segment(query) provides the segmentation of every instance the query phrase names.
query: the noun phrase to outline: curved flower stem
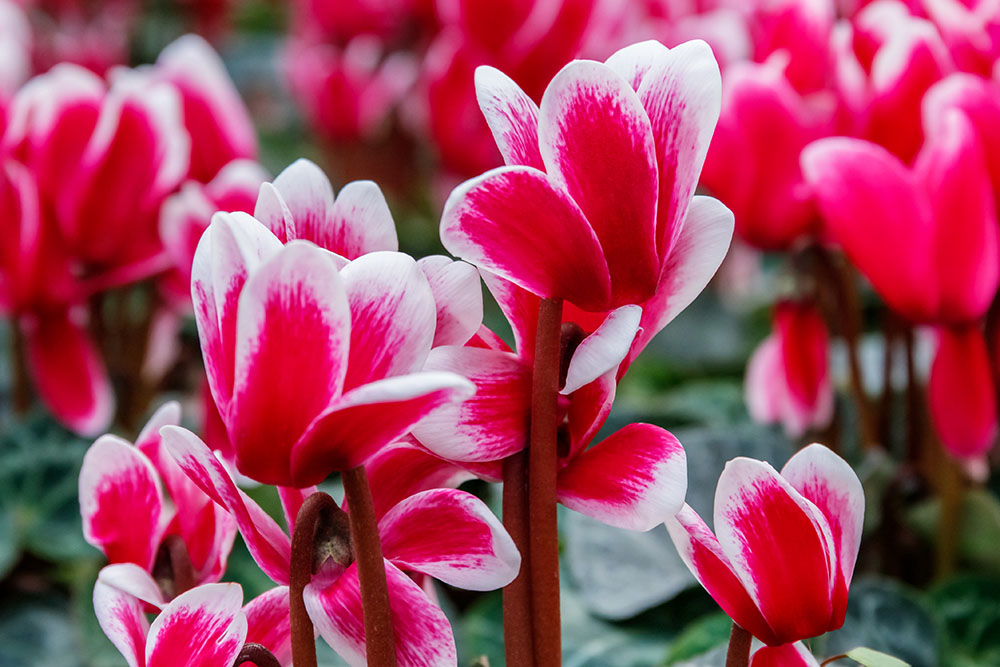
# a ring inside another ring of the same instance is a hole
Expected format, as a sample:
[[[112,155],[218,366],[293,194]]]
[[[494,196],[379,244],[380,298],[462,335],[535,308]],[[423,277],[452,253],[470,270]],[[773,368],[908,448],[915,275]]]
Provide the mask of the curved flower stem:
[[[748,667],[750,659],[750,653],[752,642],[752,635],[746,630],[734,622],[732,627],[726,662],[726,667]]]
[[[258,667],[281,667],[281,663],[278,660],[264,645],[253,642],[247,642],[241,650],[232,666],[237,667],[247,662],[252,663]]]
[[[505,656],[507,665],[531,665],[534,658],[531,600],[528,518],[528,472],[527,451],[523,450],[506,458],[503,463],[502,513],[504,525],[521,554],[521,568],[516,578],[503,589],[503,615]]]
[[[559,667],[561,663],[561,638],[557,505],[557,477],[558,467],[557,444],[562,300],[544,299],[540,302],[536,334],[532,389],[532,406],[530,422],[529,473],[529,560],[535,659],[535,665],[542,667]]]
[[[340,511],[334,499],[326,493],[315,492],[304,501],[297,514],[292,535],[289,584],[289,601],[290,629],[293,663],[298,667],[316,667],[317,663],[315,644],[315,634],[312,622],[304,604],[303,591],[310,581],[314,571],[316,534],[324,514]]]
[[[396,667],[396,658],[393,621],[383,556],[375,511],[366,472],[362,465],[342,473],[349,511],[351,539],[359,576],[365,627],[367,664],[371,667]]]
[[[10,327],[11,339],[11,351],[10,349],[12,376],[12,406],[14,414],[21,415],[26,413],[31,406],[32,400],[29,379],[29,373],[27,365],[25,336],[18,322],[13,320]]]
[[[173,588],[172,593],[174,598],[195,586],[195,577],[189,554],[184,540],[180,535],[170,534],[163,539],[161,546],[169,560],[170,568],[170,574]]]

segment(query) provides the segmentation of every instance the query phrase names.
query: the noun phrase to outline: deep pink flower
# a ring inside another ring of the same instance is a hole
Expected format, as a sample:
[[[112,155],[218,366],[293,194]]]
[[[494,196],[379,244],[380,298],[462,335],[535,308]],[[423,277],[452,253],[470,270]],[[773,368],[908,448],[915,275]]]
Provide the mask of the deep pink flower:
[[[987,77],[992,74],[994,64],[1000,55],[1000,6],[989,0],[923,0],[922,6],[930,20],[936,25],[956,64],[960,69]]]
[[[222,577],[236,532],[236,523],[224,509],[219,507],[187,477],[161,445],[159,428],[180,422],[180,406],[172,402],[164,405],[152,416],[133,445],[113,435],[104,435],[93,444],[85,456],[79,479],[79,494],[84,534],[87,541],[104,552],[110,563],[133,563],[152,573],[163,539],[168,535],[178,535],[183,539],[197,584],[215,582]]]
[[[780,646],[839,628],[844,623],[849,588],[860,543],[864,511],[864,494],[860,481],[848,464],[823,445],[813,444],[794,455],[778,474],[768,463],[741,457],[730,461],[721,475],[715,496],[714,533],[688,505],[665,523],[679,553],[694,575],[733,621],[769,646]]]
[[[790,437],[799,437],[812,428],[821,429],[829,424],[833,414],[834,395],[828,360],[828,332],[822,317],[813,304],[784,301],[776,305],[773,322],[773,332],[758,347],[750,359],[746,373],[745,394],[751,417],[763,423],[781,422]]]
[[[786,75],[793,88],[801,93],[808,93],[823,89],[831,82],[831,63],[830,40],[836,14],[836,7],[833,0],[769,0],[752,3],[750,23],[754,52],[754,59],[758,62],[765,62],[775,54],[786,61]]]
[[[774,647],[764,646],[754,651],[751,657],[750,667],[820,667],[820,663],[809,651],[801,641]]]

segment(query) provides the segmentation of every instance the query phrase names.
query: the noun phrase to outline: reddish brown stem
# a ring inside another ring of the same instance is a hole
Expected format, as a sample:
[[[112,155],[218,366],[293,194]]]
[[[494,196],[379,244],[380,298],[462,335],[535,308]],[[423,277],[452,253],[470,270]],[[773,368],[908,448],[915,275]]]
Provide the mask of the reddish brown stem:
[[[521,567],[518,576],[503,589],[503,613],[505,656],[507,665],[531,665],[534,656],[529,556],[528,507],[528,474],[527,451],[523,450],[506,458],[503,464],[503,498],[502,506],[503,522],[521,554]]]
[[[29,386],[29,375],[26,358],[26,347],[24,334],[18,322],[13,320],[10,327],[11,337],[11,366],[13,370],[12,387],[12,406],[15,414],[22,415],[26,413],[31,405],[31,392]]]
[[[557,455],[558,403],[562,301],[557,299],[544,299],[540,302],[536,334],[532,385],[532,406],[530,426],[529,469],[529,529],[532,618],[534,637],[535,664],[539,667],[559,667],[561,663],[561,636],[557,504],[557,483],[558,461]]]
[[[324,515],[339,511],[336,503],[327,493],[315,492],[304,501],[297,514],[292,536],[289,582],[289,603],[290,629],[293,663],[298,667],[317,667],[314,627],[306,609],[303,597],[304,588],[308,585],[314,571],[316,534]]]
[[[342,474],[349,511],[351,538],[360,582],[366,639],[366,655],[368,667],[396,667],[396,659],[393,622],[384,562],[376,515],[366,472],[363,466],[358,466]]]
[[[750,659],[750,653],[752,642],[752,635],[746,630],[734,622],[732,626],[731,635],[727,654],[726,667],[748,667]]]
[[[938,443],[938,455],[941,459],[938,468],[938,492],[941,504],[936,560],[936,577],[942,581],[954,573],[957,562],[961,536],[962,514],[962,507],[964,492],[964,483],[963,472]]]
[[[195,575],[184,539],[180,535],[172,534],[166,536],[161,543],[161,549],[164,549],[169,560],[172,585],[172,595],[175,597],[189,590],[195,586]]]
[[[251,663],[259,667],[281,667],[281,663],[277,659],[266,647],[261,644],[253,642],[247,642],[242,648],[235,661],[233,667],[239,667],[245,663]]]

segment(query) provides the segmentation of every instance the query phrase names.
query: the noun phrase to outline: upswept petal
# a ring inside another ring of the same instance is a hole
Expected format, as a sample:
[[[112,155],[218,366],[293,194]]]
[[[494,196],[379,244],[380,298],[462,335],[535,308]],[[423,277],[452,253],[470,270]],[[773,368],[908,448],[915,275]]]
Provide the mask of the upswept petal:
[[[552,79],[543,96],[539,114],[539,134],[540,150],[546,171],[557,186],[566,190],[579,207],[599,239],[611,276],[612,306],[645,302],[654,292],[660,267],[656,238],[658,180],[656,150],[650,120],[637,94],[625,80],[602,62],[574,61],[567,65]]]
[[[983,335],[976,325],[960,328],[944,328],[939,333],[938,347],[932,364],[928,386],[928,402],[933,425],[947,451],[958,459],[974,459],[985,455],[995,444],[998,431],[998,421],[996,395],[989,352]]]
[[[236,464],[240,472],[262,483],[290,485],[289,456],[293,446],[317,415],[324,411],[340,394],[348,364],[348,341],[353,327],[344,284],[335,264],[326,252],[304,241],[292,241],[257,269],[246,282],[240,298],[236,340],[234,398],[227,425],[236,451]]]
[[[287,240],[304,239],[316,242],[319,237],[328,228],[334,205],[334,193],[328,178],[316,164],[309,160],[300,158],[284,169],[273,181],[273,187],[289,210],[294,224],[286,230]]]
[[[683,505],[687,487],[686,455],[681,445],[673,435],[662,428],[648,424],[630,424],[574,458],[558,474],[558,500],[566,506],[610,525],[631,530],[648,531],[677,513]]]
[[[366,461],[365,466],[368,476],[377,518],[381,517],[400,502],[419,492],[436,488],[456,488],[464,482],[476,478],[472,473],[430,453],[420,446],[402,440],[384,447]]]
[[[740,580],[781,643],[818,635],[829,629],[833,612],[836,547],[827,520],[816,506],[802,496],[767,463],[740,457],[727,463],[718,483],[715,500],[714,523],[720,546]]]
[[[565,396],[570,394],[611,370],[616,370],[621,362],[626,358],[638,332],[642,311],[641,307],[634,305],[625,305],[609,313],[602,324],[579,344],[569,363],[565,384],[561,391]]]
[[[367,254],[351,262],[340,271],[350,310],[350,333],[349,362],[343,386],[345,392],[367,383],[420,370],[431,348],[435,333],[437,311],[433,292],[424,274],[413,259],[406,254],[386,251]]]
[[[512,79],[498,69],[484,65],[476,68],[474,77],[477,101],[507,166],[519,165],[533,167],[540,170],[545,170],[539,150],[538,129],[538,106]]]
[[[638,90],[644,78],[649,71],[670,57],[671,50],[658,41],[652,39],[629,45],[617,51],[606,60],[604,63],[630,84],[633,90]]]
[[[175,667],[182,655],[186,664],[204,667],[231,667],[242,647],[247,633],[247,619],[242,610],[243,593],[239,583],[205,584],[183,593],[166,606],[150,626],[146,646],[146,667]]]
[[[848,593],[860,544],[863,526],[865,502],[864,493],[860,480],[846,461],[821,444],[812,444],[796,453],[782,469],[781,475],[791,486],[820,510],[829,525],[834,544],[838,574],[835,584],[833,621],[828,629],[840,627],[845,616]]]
[[[287,587],[281,586],[272,589],[258,596],[245,605],[243,609],[248,625],[245,641],[259,643],[269,649],[283,666],[291,665],[291,651],[289,601],[289,591]]]
[[[447,406],[425,419],[412,430],[419,442],[435,454],[449,460],[463,462],[497,461],[526,447],[531,391],[531,371],[516,354],[480,348],[444,346],[432,350],[425,366],[428,370],[460,373],[475,385],[475,394],[464,402]]]
[[[431,489],[411,496],[390,509],[378,522],[384,556],[402,569],[421,572],[451,585],[468,590],[493,590],[506,585],[516,577],[520,567],[521,557],[513,541],[500,522],[483,502],[471,494],[454,489]]]
[[[437,314],[435,331],[432,346],[451,345],[463,345],[478,331],[483,319],[483,299],[480,275],[474,266],[462,261],[456,261],[441,255],[434,255],[419,259],[417,264],[427,279],[434,297]]]
[[[314,241],[319,245],[349,259],[355,259],[364,254],[379,251],[398,251],[398,241],[394,221],[381,189],[373,181],[357,181],[346,184],[337,194],[328,226]]]
[[[236,486],[227,470],[198,437],[185,429],[175,426],[165,426],[161,431],[164,445],[190,479],[216,503],[229,511],[234,517],[251,555],[264,572],[278,584],[287,584],[291,546],[289,537],[268,514]]]
[[[253,211],[253,216],[271,231],[283,244],[296,238],[295,222],[291,211],[282,196],[273,183],[263,182],[260,187]]]
[[[775,635],[733,569],[718,540],[705,523],[690,506],[686,505],[675,516],[667,519],[665,525],[680,556],[695,577],[725,612],[739,625],[768,645],[777,645],[782,643]]]
[[[587,447],[605,422],[610,412],[617,389],[617,374],[615,370],[611,370],[592,382],[574,392],[570,398],[567,420],[569,425],[570,445],[569,459],[575,457]]]
[[[567,193],[553,185],[545,173],[531,167],[503,167],[485,173],[458,186],[447,199],[442,216],[440,233],[443,244],[454,255],[510,281],[542,298],[564,298],[587,310],[605,310],[611,295],[611,280],[603,250],[596,234],[579,207]]]
[[[144,667],[146,638],[150,626],[144,612],[147,601],[161,607],[164,603],[156,584],[145,570],[135,564],[125,564],[109,565],[101,570],[94,588],[93,597],[94,610],[99,624],[106,636],[124,657],[130,667]]]
[[[494,298],[511,327],[514,340],[514,349],[526,363],[531,363],[534,355],[535,337],[540,299],[537,295],[489,271],[480,270],[483,281]],[[566,317],[566,312],[572,308],[571,304],[564,304],[564,321]],[[510,350],[505,344],[502,349]]]
[[[774,647],[766,646],[759,649],[753,653],[750,663],[750,667],[820,667],[820,664],[801,641]]]
[[[457,654],[450,624],[441,609],[430,601],[420,587],[388,560],[385,564],[395,636],[398,667],[444,667],[457,664]],[[308,613],[319,633],[330,646],[352,667],[365,666],[365,639],[362,606],[356,566],[352,565],[327,589],[318,589],[313,583],[306,587],[304,597]]]
[[[311,424],[291,452],[291,471],[295,487],[320,483],[330,472],[346,470],[361,464],[382,447],[401,438],[413,429],[414,425],[448,404],[464,400],[473,394],[475,387],[471,382],[454,373],[428,371],[383,379],[363,385],[345,394]]]

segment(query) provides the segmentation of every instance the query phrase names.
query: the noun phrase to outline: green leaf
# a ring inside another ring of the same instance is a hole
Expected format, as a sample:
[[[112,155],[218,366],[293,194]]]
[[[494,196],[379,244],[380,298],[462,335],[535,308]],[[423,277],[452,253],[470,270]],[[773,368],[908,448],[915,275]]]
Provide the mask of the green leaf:
[[[725,613],[717,613],[702,618],[688,625],[675,639],[671,645],[668,654],[666,664],[671,665],[700,656],[718,647],[727,643],[732,627],[732,621]]]
[[[979,665],[1000,664],[1000,577],[978,575],[964,575],[948,580],[930,592],[929,599],[935,613],[941,620],[946,631],[946,653],[956,665],[974,664]]]
[[[909,663],[887,654],[864,647],[859,647],[847,652],[847,657],[866,667],[910,667]]]

